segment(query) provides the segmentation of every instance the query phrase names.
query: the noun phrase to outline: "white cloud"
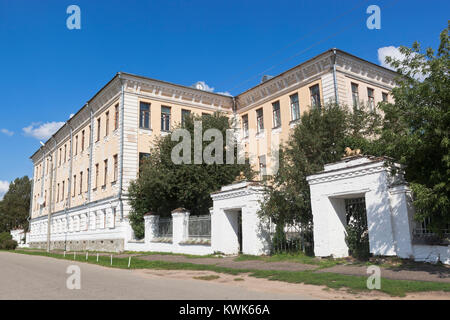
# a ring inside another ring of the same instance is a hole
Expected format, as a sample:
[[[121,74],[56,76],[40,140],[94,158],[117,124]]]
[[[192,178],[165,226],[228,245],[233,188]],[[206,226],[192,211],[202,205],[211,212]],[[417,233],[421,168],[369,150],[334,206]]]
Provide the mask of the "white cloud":
[[[25,135],[33,137],[39,140],[45,140],[49,139],[52,135],[64,125],[64,122],[48,122],[44,123],[32,123],[30,126],[23,128],[23,133],[24,131]]]
[[[399,47],[389,46],[385,47],[382,47],[378,49],[378,59],[382,67],[388,68],[392,70],[396,70],[392,66],[387,63],[386,63],[385,59],[389,56],[398,60],[403,60],[405,56],[400,52]]]
[[[378,59],[381,65],[382,66],[389,69],[396,71],[397,70],[385,61],[386,57],[392,57],[393,59],[401,61],[405,59],[405,55],[400,52],[399,47],[392,46],[388,46],[386,47],[382,47],[378,49]],[[420,81],[423,81],[427,76],[427,74],[415,73],[414,78]],[[413,53],[414,55],[417,53]]]
[[[227,91],[223,92],[218,92],[216,93],[220,94],[232,97],[231,93],[230,93]]]
[[[5,193],[8,191],[9,187],[9,183],[8,181],[4,181],[0,180],[0,200],[2,200]]]
[[[197,89],[210,92],[214,92],[214,88],[207,85],[205,81],[197,81],[196,83],[191,86]]]
[[[7,129],[0,129],[0,132],[8,136],[13,136],[14,134],[15,133]]]

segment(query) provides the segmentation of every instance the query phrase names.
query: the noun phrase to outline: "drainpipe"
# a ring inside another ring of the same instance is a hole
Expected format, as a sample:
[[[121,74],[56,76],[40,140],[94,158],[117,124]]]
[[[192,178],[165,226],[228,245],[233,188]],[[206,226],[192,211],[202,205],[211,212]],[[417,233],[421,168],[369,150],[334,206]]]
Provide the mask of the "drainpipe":
[[[121,86],[121,97],[120,120],[120,151],[119,149],[120,156],[119,154],[120,161],[118,171],[119,169],[120,176],[118,196],[120,207],[121,221],[122,221],[124,217],[123,210],[123,201],[122,197],[123,191],[122,192],[123,184],[123,164],[124,136],[124,86],[122,77],[120,71],[118,75]]]
[[[54,186],[53,181],[53,155],[51,151],[50,153],[50,162],[51,166],[49,166],[50,174],[49,198],[48,213],[48,217],[47,221],[48,225],[47,232],[47,252],[50,252],[50,247],[51,227],[51,221],[52,207],[53,199],[52,201],[53,189]],[[53,137],[53,139],[55,143],[55,150],[56,148],[56,142]]]
[[[337,87],[336,67],[336,58],[337,56],[336,49],[333,49],[333,55],[334,53],[333,60],[333,78],[334,82],[335,100],[336,104],[340,105],[339,104],[339,101]]]
[[[87,197],[88,209],[88,218],[87,216],[88,221],[87,225],[89,226],[90,220],[91,204],[91,200],[92,178],[92,174],[93,149],[93,133],[94,123],[93,110],[91,106],[87,102],[87,107],[89,108],[90,112],[90,130],[89,135],[90,133],[89,140],[89,176],[87,177],[88,181],[88,193]]]
[[[69,185],[67,186],[68,190],[68,196],[67,201],[64,201],[65,205],[66,224],[65,241],[65,252],[67,247],[67,243],[68,223],[69,223],[68,218],[68,208],[70,208],[71,202],[71,197],[72,177],[72,148],[73,130],[72,126],[70,124],[70,118],[67,123],[69,127],[70,131],[70,153],[69,174]]]

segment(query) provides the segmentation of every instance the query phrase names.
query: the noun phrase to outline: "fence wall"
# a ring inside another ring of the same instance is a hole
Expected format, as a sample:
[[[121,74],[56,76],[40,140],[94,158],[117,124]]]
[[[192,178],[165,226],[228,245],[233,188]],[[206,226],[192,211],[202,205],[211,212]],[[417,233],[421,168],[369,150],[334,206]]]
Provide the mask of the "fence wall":
[[[138,241],[129,241],[126,245],[126,250],[133,251],[168,252],[201,255],[205,255],[213,253],[210,243],[210,239],[211,221],[209,216],[205,217],[190,217],[189,211],[185,210],[175,210],[172,214],[172,218],[161,218],[157,215],[147,215],[144,217],[145,221],[145,239]],[[188,233],[191,225],[191,235]]]

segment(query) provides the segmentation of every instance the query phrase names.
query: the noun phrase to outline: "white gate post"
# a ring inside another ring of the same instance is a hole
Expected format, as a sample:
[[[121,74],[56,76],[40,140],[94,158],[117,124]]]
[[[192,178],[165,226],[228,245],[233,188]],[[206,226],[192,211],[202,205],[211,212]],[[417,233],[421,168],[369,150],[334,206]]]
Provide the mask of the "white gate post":
[[[183,208],[179,208],[172,211],[172,215],[173,221],[172,219],[173,227],[173,245],[177,245],[187,240],[188,238],[188,225],[190,213],[187,209]]]
[[[156,237],[158,236],[159,216],[151,212],[144,215],[145,227],[145,243],[148,244]]]

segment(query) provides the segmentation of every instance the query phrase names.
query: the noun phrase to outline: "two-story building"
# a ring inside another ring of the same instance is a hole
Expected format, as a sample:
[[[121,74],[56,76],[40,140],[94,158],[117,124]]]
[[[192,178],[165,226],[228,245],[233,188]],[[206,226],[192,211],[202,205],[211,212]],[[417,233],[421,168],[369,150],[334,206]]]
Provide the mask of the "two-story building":
[[[375,109],[378,102],[391,99],[389,93],[394,85],[395,72],[364,60],[337,49],[331,49],[234,97],[215,93],[121,72],[115,76],[50,138],[45,144],[31,156],[34,166],[29,243],[31,247],[46,248],[48,228],[50,222],[51,247],[62,249],[69,247],[73,249],[120,251],[127,249],[127,244],[134,236],[127,217],[130,211],[127,195],[129,183],[138,177],[140,159],[149,153],[155,138],[167,133],[188,114],[209,114],[220,111],[229,116],[247,153],[251,156],[252,165],[263,175],[271,174],[273,142],[281,143],[287,139],[295,125],[301,121],[302,113],[312,108],[319,108],[330,101],[356,108],[360,102],[366,103]]]

